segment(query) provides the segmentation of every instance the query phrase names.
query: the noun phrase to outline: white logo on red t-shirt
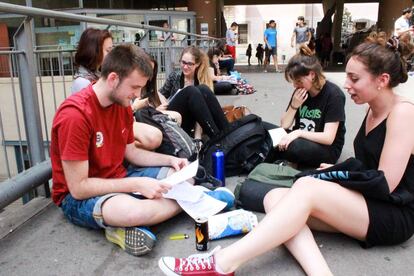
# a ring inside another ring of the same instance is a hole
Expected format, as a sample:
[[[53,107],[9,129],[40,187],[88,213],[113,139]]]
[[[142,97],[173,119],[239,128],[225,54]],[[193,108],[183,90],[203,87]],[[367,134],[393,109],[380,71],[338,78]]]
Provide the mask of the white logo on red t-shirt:
[[[99,131],[97,132],[96,133],[96,147],[98,148],[102,147],[104,143],[104,140],[103,133]]]

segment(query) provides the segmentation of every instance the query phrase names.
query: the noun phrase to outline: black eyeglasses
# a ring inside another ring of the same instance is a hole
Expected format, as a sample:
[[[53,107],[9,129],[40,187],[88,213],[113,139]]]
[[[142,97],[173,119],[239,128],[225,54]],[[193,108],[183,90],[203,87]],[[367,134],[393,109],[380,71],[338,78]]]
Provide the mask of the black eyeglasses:
[[[188,62],[181,60],[182,67],[183,66],[184,66],[192,67],[196,64],[192,62]]]

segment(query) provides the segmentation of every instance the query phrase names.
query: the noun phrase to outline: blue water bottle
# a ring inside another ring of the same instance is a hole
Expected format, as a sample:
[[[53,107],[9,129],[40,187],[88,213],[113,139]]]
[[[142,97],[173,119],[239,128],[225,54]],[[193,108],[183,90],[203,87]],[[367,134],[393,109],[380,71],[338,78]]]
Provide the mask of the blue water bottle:
[[[225,186],[225,158],[224,153],[222,150],[218,149],[212,154],[213,175],[216,178],[222,181],[222,186]]]

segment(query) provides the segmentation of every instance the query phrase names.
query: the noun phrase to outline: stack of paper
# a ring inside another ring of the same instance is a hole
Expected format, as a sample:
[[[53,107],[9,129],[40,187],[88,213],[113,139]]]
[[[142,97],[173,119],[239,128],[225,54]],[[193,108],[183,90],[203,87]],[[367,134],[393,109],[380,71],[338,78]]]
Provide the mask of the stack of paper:
[[[164,196],[166,198],[175,199],[185,212],[195,219],[199,217],[209,217],[216,214],[226,207],[226,203],[218,200],[208,195],[198,186],[194,186],[186,181],[196,176],[198,166],[198,159],[189,165],[171,175],[163,180],[162,181],[173,186]]]

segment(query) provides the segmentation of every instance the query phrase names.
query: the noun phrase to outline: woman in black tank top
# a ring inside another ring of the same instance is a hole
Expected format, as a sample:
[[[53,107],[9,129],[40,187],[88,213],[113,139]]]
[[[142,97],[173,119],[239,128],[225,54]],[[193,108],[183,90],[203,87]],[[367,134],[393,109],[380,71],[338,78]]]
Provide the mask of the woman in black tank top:
[[[174,259],[162,258],[159,263],[163,271],[170,269],[178,273],[179,267],[197,264],[195,269],[199,272],[205,267],[212,265],[216,275],[231,275],[241,264],[282,244],[290,251],[308,275],[328,275],[332,274],[315,241],[310,229],[332,232],[340,232],[358,240],[365,246],[390,245],[403,242],[411,237],[414,232],[414,164],[413,160],[414,142],[414,133],[411,129],[414,118],[414,105],[403,100],[392,91],[394,87],[407,80],[407,72],[399,51],[403,45],[391,40],[388,46],[373,42],[365,42],[355,48],[347,65],[345,88],[356,104],[369,104],[369,109],[354,143],[356,156],[368,168],[383,171],[386,181],[381,182],[390,190],[388,199],[380,200],[372,198],[334,183],[310,177],[299,178],[291,189],[277,188],[267,194],[264,200],[266,216],[252,232],[228,247],[214,250],[210,257],[183,259]],[[372,273],[363,261],[359,270],[364,274]],[[168,263],[176,265],[174,269]]]

